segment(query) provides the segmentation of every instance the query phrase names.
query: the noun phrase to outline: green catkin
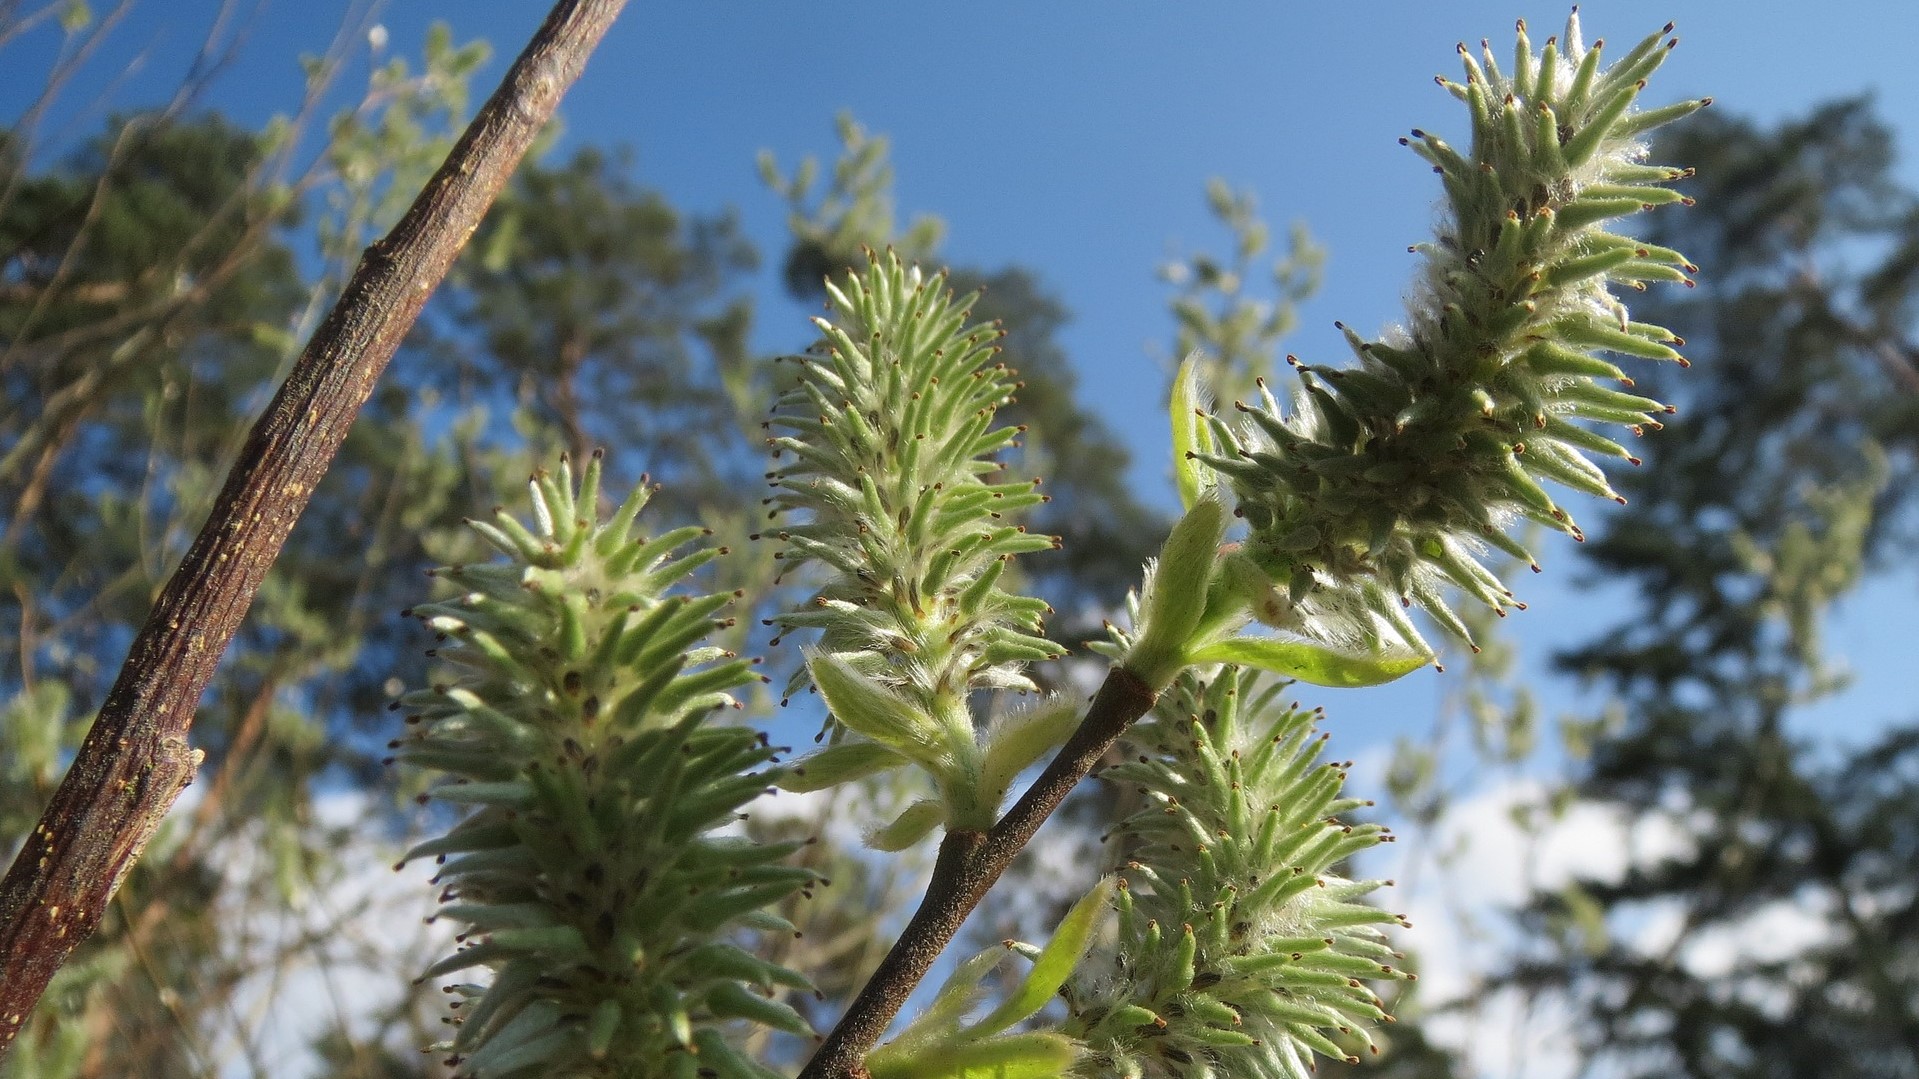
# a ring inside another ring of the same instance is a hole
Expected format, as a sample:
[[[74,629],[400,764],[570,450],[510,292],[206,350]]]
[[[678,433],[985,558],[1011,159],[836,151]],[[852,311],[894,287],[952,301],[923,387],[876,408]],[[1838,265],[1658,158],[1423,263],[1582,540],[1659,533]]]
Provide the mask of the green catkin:
[[[950,827],[985,828],[1003,792],[975,790],[988,747],[980,743],[968,697],[981,689],[1034,690],[1025,668],[1064,653],[1044,636],[1045,603],[1003,590],[1005,565],[1018,554],[1054,548],[1057,538],[1029,533],[1016,523],[1018,512],[1045,501],[1033,482],[986,482],[1002,470],[992,456],[1017,439],[1018,428],[995,426],[994,415],[1016,389],[1013,373],[995,360],[999,330],[966,322],[974,298],[952,296],[942,275],[927,278],[890,254],[873,257],[867,269],[828,284],[830,317],[817,320],[825,353],[801,359],[798,379],[774,405],[769,446],[793,451],[799,462],[769,473],[775,488],[768,537],[786,543],[785,562],[817,564],[826,574],[815,595],[770,620],[779,630],[818,629],[817,645],[786,694],[821,680],[821,664],[832,664],[834,689],[843,704],[881,699],[855,684],[864,680],[927,722],[945,716],[944,744],[934,753],[927,733],[898,763],[912,759],[928,771],[942,795],[943,823]],[[873,709],[838,710],[828,699],[834,741],[866,738],[902,746],[898,723],[863,730],[880,717]],[[875,835],[890,844],[914,829],[892,829]],[[1051,742],[1026,747],[1035,756],[1051,749]]]
[[[1535,59],[1522,25],[1510,82],[1488,50],[1478,59],[1461,47],[1464,83],[1442,81],[1473,113],[1470,155],[1423,131],[1406,140],[1444,178],[1451,218],[1431,245],[1407,330],[1372,343],[1341,326],[1358,366],[1347,372],[1290,360],[1300,385],[1285,409],[1263,383],[1237,428],[1208,413],[1185,445],[1232,493],[1250,534],[1217,575],[1216,585],[1240,593],[1261,621],[1338,646],[1381,652],[1404,642],[1431,654],[1400,607],[1418,605],[1450,633],[1471,641],[1446,592],[1454,588],[1499,611],[1523,604],[1479,559],[1487,545],[1539,567],[1504,528],[1521,516],[1579,537],[1579,527],[1543,483],[1617,499],[1592,455],[1637,461],[1620,444],[1575,422],[1614,422],[1639,433],[1670,407],[1605,385],[1633,383],[1604,353],[1685,364],[1670,330],[1630,321],[1611,289],[1685,278],[1696,269],[1679,253],[1602,230],[1611,219],[1684,199],[1661,186],[1687,174],[1637,163],[1636,135],[1697,109],[1704,101],[1634,113],[1645,79],[1666,55],[1655,34],[1609,71],[1583,46],[1577,19]],[[1405,920],[1362,901],[1381,884],[1337,877],[1340,864],[1389,837],[1383,828],[1338,819],[1366,803],[1342,795],[1343,768],[1319,761],[1312,714],[1281,706],[1256,675],[1228,665],[1187,668],[1128,738],[1137,749],[1103,775],[1144,793],[1147,806],[1112,831],[1125,853],[1114,945],[1069,987],[1066,1032],[1087,1047],[1076,1075],[1176,1079],[1304,1079],[1320,1055],[1356,1063],[1371,1024],[1391,1019],[1367,982],[1408,978],[1380,929]],[[1133,657],[1138,642],[1117,630],[1110,654]],[[1182,477],[1189,513],[1209,483]]]
[[[397,761],[446,776],[428,795],[467,812],[445,837],[416,845],[407,858],[453,855],[439,868],[443,916],[463,924],[472,944],[428,969],[427,977],[483,966],[495,971],[491,984],[455,988],[470,1005],[446,1049],[458,1075],[487,1079],[561,1075],[603,1077],[652,1076],[659,1061],[700,1051],[702,1064],[729,1074],[759,1074],[758,1066],[710,1035],[713,1024],[745,1020],[809,1035],[789,1008],[748,988],[808,988],[801,975],[757,960],[742,964],[729,941],[756,923],[764,908],[814,883],[812,872],[780,864],[794,844],[759,845],[715,834],[766,788],[774,753],[754,731],[709,721],[734,689],[754,678],[749,664],[699,643],[731,597],[668,595],[664,591],[709,554],[673,554],[705,531],[680,528],[653,539],[629,535],[648,493],[644,486],[606,523],[597,511],[601,461],[594,456],[576,487],[569,463],[533,478],[533,528],[502,511],[494,524],[474,526],[508,556],[508,563],[440,572],[469,592],[410,613],[464,643],[441,654],[461,664],[460,679],[404,696],[411,729],[394,747]]]
[[[1488,51],[1478,59],[1461,47],[1466,82],[1448,85],[1467,100],[1474,121],[1469,155],[1422,131],[1405,141],[1443,174],[1449,211],[1438,242],[1421,246],[1427,261],[1405,331],[1373,343],[1346,331],[1359,367],[1344,377],[1303,364],[1290,409],[1269,401],[1238,429],[1215,423],[1217,451],[1200,458],[1216,468],[1252,529],[1243,550],[1269,577],[1294,591],[1293,630],[1334,643],[1390,648],[1410,627],[1380,614],[1391,599],[1415,599],[1443,628],[1471,643],[1464,622],[1447,608],[1446,587],[1456,583],[1496,610],[1514,605],[1510,595],[1456,556],[1494,538],[1520,515],[1578,537],[1579,526],[1539,480],[1606,498],[1618,498],[1587,453],[1632,459],[1617,443],[1565,421],[1577,419],[1644,429],[1666,405],[1594,385],[1594,379],[1631,382],[1600,352],[1684,364],[1670,330],[1629,321],[1612,289],[1687,278],[1694,267],[1679,253],[1604,231],[1612,219],[1685,198],[1662,185],[1686,175],[1681,169],[1642,165],[1637,137],[1710,103],[1708,98],[1635,113],[1632,105],[1669,50],[1655,33],[1609,70],[1581,44],[1577,15],[1537,61],[1522,39],[1520,73],[1508,82]],[[1406,643],[1429,651],[1415,633]]]
[[[1134,1075],[1191,1079],[1206,1073],[1258,1079],[1295,1079],[1317,1053],[1348,1058],[1333,1038],[1369,1045],[1364,1028],[1385,1018],[1374,996],[1359,980],[1407,977],[1379,957],[1395,958],[1379,931],[1399,918],[1360,901],[1380,882],[1349,882],[1333,874],[1337,864],[1385,838],[1378,825],[1347,826],[1331,813],[1361,804],[1337,795],[1343,775],[1337,767],[1316,761],[1324,740],[1311,735],[1315,714],[1280,705],[1261,675],[1227,665],[1202,678],[1191,669],[1177,678],[1151,713],[1128,734],[1129,759],[1101,775],[1146,793],[1146,807],[1115,828],[1110,839],[1131,856],[1116,901],[1121,927],[1109,955],[1085,964],[1067,995],[1072,1013],[1062,1029],[1089,1050],[1074,1076]]]

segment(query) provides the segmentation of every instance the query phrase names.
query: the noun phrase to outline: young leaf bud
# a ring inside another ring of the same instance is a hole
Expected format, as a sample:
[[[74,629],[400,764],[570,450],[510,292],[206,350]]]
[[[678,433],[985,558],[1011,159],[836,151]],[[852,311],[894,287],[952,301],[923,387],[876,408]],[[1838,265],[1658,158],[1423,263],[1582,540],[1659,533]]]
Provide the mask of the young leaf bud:
[[[1216,494],[1209,493],[1198,498],[1171,530],[1156,563],[1149,567],[1139,602],[1139,626],[1123,664],[1144,682],[1155,689],[1167,683],[1186,661],[1186,656],[1206,609],[1210,585],[1226,523],[1226,513]]]

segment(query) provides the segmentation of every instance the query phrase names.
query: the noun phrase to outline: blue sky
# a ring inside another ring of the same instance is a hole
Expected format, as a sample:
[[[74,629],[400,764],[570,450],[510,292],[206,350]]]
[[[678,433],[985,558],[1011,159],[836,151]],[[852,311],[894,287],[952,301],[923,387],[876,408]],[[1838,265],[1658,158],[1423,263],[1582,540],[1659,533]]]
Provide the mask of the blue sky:
[[[768,258],[757,341],[770,350],[804,339],[802,311],[780,295],[775,278],[785,209],[757,180],[753,155],[766,147],[788,166],[805,153],[833,153],[832,116],[844,108],[893,141],[901,212],[936,212],[949,224],[944,256],[975,267],[1019,263],[1036,269],[1075,315],[1063,338],[1081,373],[1083,398],[1134,444],[1134,480],[1168,504],[1162,366],[1173,329],[1155,267],[1177,252],[1225,247],[1201,197],[1208,176],[1256,191],[1275,225],[1301,220],[1330,252],[1323,289],[1306,307],[1288,349],[1318,361],[1345,359],[1334,318],[1368,331],[1394,320],[1414,262],[1404,249],[1429,231],[1438,191],[1431,173],[1395,139],[1412,126],[1459,133],[1464,113],[1431,79],[1455,71],[1454,42],[1488,37],[1507,50],[1515,17],[1526,17],[1537,41],[1564,24],[1566,5],[1513,0],[1374,0],[1346,4],[981,2],[963,5],[664,1],[631,5],[563,106],[562,150],[585,143],[632,145],[639,178],[690,212],[736,209]],[[1910,0],[1716,3],[1601,0],[1582,6],[1586,35],[1624,45],[1674,19],[1683,43],[1647,93],[1653,103],[1711,94],[1722,108],[1773,121],[1835,97],[1872,91],[1902,138],[1901,176],[1918,187],[1919,97],[1919,4]],[[215,0],[142,0],[50,117],[48,138],[94,132],[105,109],[150,103],[172,90],[219,8]],[[348,4],[266,0],[208,103],[251,125],[297,106],[301,79],[294,54],[325,49]],[[1831,642],[1862,674],[1859,689],[1818,711],[1822,728],[1859,709],[1882,718],[1897,707],[1897,641],[1911,639],[1910,575],[1845,604]],[[487,90],[545,11],[538,2],[393,0],[373,16],[390,31],[389,54],[415,57],[428,24],[445,19],[459,38],[486,37],[497,51],[475,86]],[[1549,540],[1547,577],[1526,581],[1533,610],[1522,616],[1534,662],[1591,626],[1569,543]],[[1444,681],[1425,673],[1388,692],[1327,701],[1363,742],[1423,727]],[[58,43],[44,32],[0,53],[0,115],[17,117]]]

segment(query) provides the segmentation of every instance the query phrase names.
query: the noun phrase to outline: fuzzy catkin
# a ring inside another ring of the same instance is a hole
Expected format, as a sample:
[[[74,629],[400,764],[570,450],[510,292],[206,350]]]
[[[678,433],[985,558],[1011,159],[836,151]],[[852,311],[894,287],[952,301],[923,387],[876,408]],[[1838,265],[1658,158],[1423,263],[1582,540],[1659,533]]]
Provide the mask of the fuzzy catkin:
[[[1043,635],[1047,603],[1004,588],[1004,570],[1016,555],[1056,547],[1057,538],[1026,531],[1021,513],[1045,500],[1034,480],[1004,480],[998,454],[1016,442],[1019,428],[995,425],[995,415],[1018,388],[1012,372],[996,360],[999,327],[968,322],[973,297],[954,297],[941,274],[928,278],[889,253],[872,257],[866,269],[826,283],[831,317],[814,320],[824,339],[812,354],[790,358],[799,368],[768,422],[774,461],[767,537],[785,545],[778,556],[789,564],[813,563],[826,578],[809,600],[770,619],[782,630],[818,629],[818,638],[789,692],[809,680],[825,697],[837,745],[800,764],[801,788],[913,762],[932,776],[940,795],[872,837],[889,850],[915,842],[935,826],[983,828],[990,824],[1006,780],[1065,735],[1062,723],[1027,729],[1045,735],[1021,741],[1018,760],[996,761],[980,737],[968,697],[980,689],[1033,690],[1027,666],[1064,653]]]
[[[692,545],[705,531],[693,526],[651,537],[631,534],[650,491],[644,484],[605,522],[596,509],[601,464],[596,454],[575,486],[569,464],[533,478],[533,528],[501,509],[493,522],[470,522],[506,560],[436,570],[459,594],[410,611],[448,642],[436,651],[460,676],[403,697],[410,732],[393,744],[397,760],[445,777],[425,796],[467,811],[450,831],[407,854],[440,859],[441,916],[464,924],[461,948],[426,971],[426,978],[486,966],[490,982],[455,984],[457,1034],[443,1047],[460,1075],[486,1079],[563,1075],[630,1079],[701,1074],[767,1079],[773,1074],[734,1049],[721,1030],[738,1019],[810,1036],[806,1021],[769,991],[812,988],[805,978],[740,947],[745,930],[793,931],[767,908],[815,881],[814,873],[782,863],[797,844],[760,844],[721,833],[776,774],[771,747],[752,729],[711,721],[714,710],[733,704],[731,690],[753,679],[750,664],[703,642],[733,596],[687,594],[672,587],[717,552]]]
[[[1656,205],[1689,201],[1665,185],[1686,175],[1682,169],[1643,164],[1642,134],[1710,103],[1708,98],[1635,113],[1636,98],[1675,41],[1655,33],[1602,71],[1600,43],[1584,48],[1575,12],[1563,38],[1551,38],[1536,56],[1520,23],[1513,72],[1503,73],[1489,47],[1478,60],[1462,45],[1463,82],[1438,81],[1470,107],[1473,134],[1467,153],[1422,130],[1403,140],[1429,162],[1445,183],[1446,215],[1435,242],[1417,247],[1426,259],[1405,327],[1371,342],[1342,326],[1358,364],[1342,370],[1289,359],[1299,379],[1287,408],[1261,383],[1259,403],[1236,405],[1244,424],[1210,418],[1216,453],[1201,456],[1229,485],[1250,528],[1244,552],[1274,584],[1283,627],[1338,642],[1375,648],[1394,639],[1425,646],[1402,608],[1417,605],[1456,637],[1472,638],[1443,593],[1453,588],[1503,614],[1514,595],[1481,560],[1490,547],[1538,566],[1506,529],[1522,518],[1580,538],[1579,526],[1541,481],[1621,502],[1592,456],[1637,459],[1585,423],[1612,423],[1641,433],[1672,408],[1629,392],[1633,380],[1601,353],[1683,364],[1676,334],[1632,319],[1612,289],[1688,279],[1696,268],[1677,253],[1606,230],[1610,222]]]
[[[1370,803],[1343,796],[1344,764],[1318,760],[1325,738],[1314,731],[1319,714],[1282,703],[1288,684],[1228,665],[1206,675],[1184,672],[1127,737],[1129,759],[1101,774],[1105,780],[1138,788],[1146,803],[1108,836],[1124,850],[1116,939],[1107,953],[1088,960],[1068,995],[1072,1015],[1063,1029],[1088,1046],[1080,1076],[1296,1079],[1310,1071],[1315,1053],[1357,1062],[1354,1050],[1373,1046],[1366,1029],[1387,1018],[1383,1002],[1365,981],[1408,978],[1378,927],[1404,923],[1401,917],[1361,901],[1383,882],[1346,880],[1337,873],[1343,862],[1389,837],[1381,825],[1345,822],[1341,816]]]

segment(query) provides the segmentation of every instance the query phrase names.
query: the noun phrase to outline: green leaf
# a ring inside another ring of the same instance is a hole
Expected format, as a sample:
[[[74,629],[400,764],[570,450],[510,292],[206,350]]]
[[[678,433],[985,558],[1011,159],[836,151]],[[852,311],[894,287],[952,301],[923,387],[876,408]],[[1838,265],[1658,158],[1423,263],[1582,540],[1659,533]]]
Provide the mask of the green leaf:
[[[1052,1031],[1036,1031],[970,1043],[929,1045],[910,1055],[885,1055],[879,1052],[866,1061],[871,1079],[1054,1079],[1065,1074],[1080,1057],[1082,1047],[1073,1039]]]
[[[1010,714],[995,723],[990,731],[982,765],[980,782],[983,796],[997,804],[1020,772],[1065,740],[1079,723],[1079,703],[1065,695],[1054,695],[1032,706]]]
[[[70,0],[61,11],[60,24],[64,32],[70,35],[78,33],[88,27],[94,21],[90,5],[84,0]]]
[[[808,670],[835,719],[850,729],[892,749],[936,773],[944,773],[952,764],[951,752],[936,721],[906,699],[853,668],[845,659],[831,653],[815,652],[808,657]]]
[[[1004,947],[994,945],[975,954],[959,964],[941,987],[934,999],[911,1023],[901,1035],[869,1057],[869,1066],[888,1052],[912,1052],[953,1030],[975,1002],[981,980],[1005,958]]]
[[[1184,654],[1193,640],[1206,608],[1208,591],[1227,521],[1225,509],[1217,495],[1209,493],[1198,499],[1173,527],[1143,587],[1139,605],[1141,622],[1137,637],[1124,662],[1127,668],[1156,689],[1168,683],[1185,662]]]
[[[1204,390],[1200,383],[1200,350],[1193,350],[1181,364],[1173,386],[1170,408],[1175,477],[1183,509],[1190,510],[1201,494],[1216,483],[1215,473],[1194,455],[1217,453],[1211,430],[1199,414],[1203,408]]]
[[[932,829],[943,821],[945,814],[941,803],[931,800],[920,800],[907,807],[893,822],[870,833],[866,839],[866,844],[876,850],[892,852],[904,850],[918,843],[930,833]]]
[[[1352,688],[1379,685],[1395,680],[1432,662],[1429,657],[1409,652],[1384,652],[1358,656],[1308,641],[1258,637],[1236,637],[1210,644],[1187,657],[1193,663],[1230,663],[1257,668],[1316,685],[1338,688]]]
[[[520,230],[520,217],[515,206],[508,205],[496,214],[492,229],[486,238],[480,252],[480,261],[483,268],[492,273],[503,273],[509,268],[519,244]]]
[[[1058,926],[1049,942],[1036,958],[1025,979],[1001,1005],[971,1028],[970,1033],[993,1034],[1006,1029],[1037,1012],[1055,996],[1084,956],[1100,916],[1106,911],[1116,878],[1109,876],[1103,878],[1076,903]]]

